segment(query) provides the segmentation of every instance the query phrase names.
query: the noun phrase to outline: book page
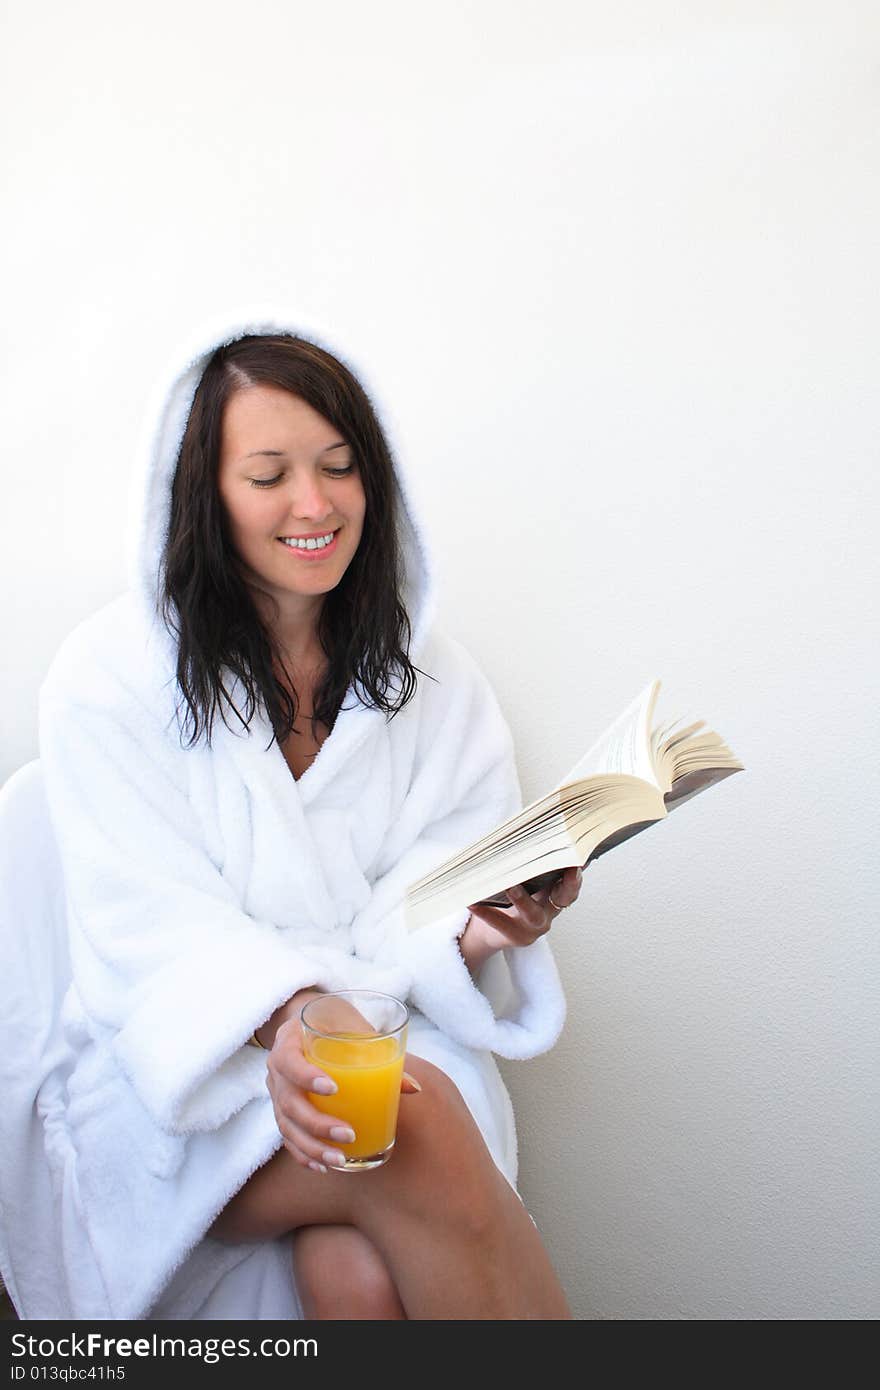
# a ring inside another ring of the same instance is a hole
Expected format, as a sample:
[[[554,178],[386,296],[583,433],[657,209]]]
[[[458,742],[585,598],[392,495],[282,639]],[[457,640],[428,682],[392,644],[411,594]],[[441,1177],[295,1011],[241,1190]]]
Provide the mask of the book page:
[[[608,773],[621,773],[638,777],[658,787],[659,783],[652,756],[651,737],[654,708],[661,683],[658,679],[650,683],[632,703],[552,789],[556,790],[567,784],[590,776]]]

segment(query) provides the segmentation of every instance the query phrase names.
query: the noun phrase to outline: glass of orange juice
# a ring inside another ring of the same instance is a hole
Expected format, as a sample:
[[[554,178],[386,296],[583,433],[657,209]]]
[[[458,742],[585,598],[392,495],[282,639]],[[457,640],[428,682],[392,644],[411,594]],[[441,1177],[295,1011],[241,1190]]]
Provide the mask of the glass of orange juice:
[[[301,1012],[304,1055],[337,1083],[338,1091],[330,1097],[309,1093],[309,1099],[318,1109],[349,1124],[356,1135],[354,1142],[334,1144],[346,1159],[344,1171],[365,1171],[385,1164],[394,1148],[409,1016],[406,1006],[393,996],[375,991],[355,989],[325,993],[307,1002]]]

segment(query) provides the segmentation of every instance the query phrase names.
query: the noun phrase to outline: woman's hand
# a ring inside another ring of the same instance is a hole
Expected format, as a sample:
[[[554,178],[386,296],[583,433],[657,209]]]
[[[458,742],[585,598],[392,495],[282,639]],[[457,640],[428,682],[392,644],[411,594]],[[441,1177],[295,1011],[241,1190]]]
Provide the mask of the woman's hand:
[[[528,946],[547,933],[559,912],[573,903],[579,895],[583,876],[581,868],[569,867],[557,882],[529,896],[521,884],[506,889],[512,905],[508,908],[491,907],[480,903],[469,905],[471,917],[460,940],[462,954],[472,974],[491,955],[503,948]]]
[[[335,1082],[315,1064],[305,1057],[300,1012],[309,999],[319,997],[322,991],[308,988],[295,994],[260,1031],[268,1033],[274,1025],[274,1039],[267,1061],[267,1087],[271,1096],[277,1124],[286,1148],[301,1165],[320,1172],[345,1165],[345,1157],[333,1144],[353,1142],[354,1136],[345,1121],[320,1112],[308,1099],[309,1092],[331,1096],[337,1089]],[[339,1015],[333,1026],[342,1031],[375,1032],[371,1024],[345,1000],[334,1000]],[[414,1079],[404,1072],[400,1093],[407,1094],[422,1089]]]

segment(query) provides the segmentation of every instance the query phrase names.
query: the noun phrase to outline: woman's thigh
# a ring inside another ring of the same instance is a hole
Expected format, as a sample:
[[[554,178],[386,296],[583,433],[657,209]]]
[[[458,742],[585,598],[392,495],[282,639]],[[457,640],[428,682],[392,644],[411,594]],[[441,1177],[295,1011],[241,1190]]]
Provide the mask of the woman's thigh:
[[[401,1097],[397,1142],[389,1163],[365,1174],[329,1170],[322,1175],[302,1166],[283,1147],[243,1186],[216,1220],[209,1233],[219,1239],[236,1242],[273,1238],[303,1226],[346,1225],[363,1229],[364,1219],[386,1221],[409,1215],[429,1225],[433,1219],[478,1226],[486,1196],[500,1184],[507,1187],[458,1088],[438,1066],[407,1053],[406,1070],[422,1084],[421,1092]]]
[[[300,1227],[328,1224],[341,1225],[354,1224],[349,1184],[354,1180],[352,1175],[328,1169],[327,1174],[319,1174],[301,1165],[283,1146],[248,1180],[217,1217],[208,1233],[212,1237],[234,1244],[253,1241],[274,1239]]]

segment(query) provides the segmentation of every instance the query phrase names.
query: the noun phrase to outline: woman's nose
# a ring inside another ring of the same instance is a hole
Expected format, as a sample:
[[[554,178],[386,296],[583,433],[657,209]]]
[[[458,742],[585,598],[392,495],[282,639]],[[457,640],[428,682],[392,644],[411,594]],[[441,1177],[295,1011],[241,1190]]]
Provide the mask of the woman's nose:
[[[300,480],[292,482],[290,502],[292,514],[297,517],[322,521],[332,512],[332,504],[322,488],[319,480],[315,479]]]

